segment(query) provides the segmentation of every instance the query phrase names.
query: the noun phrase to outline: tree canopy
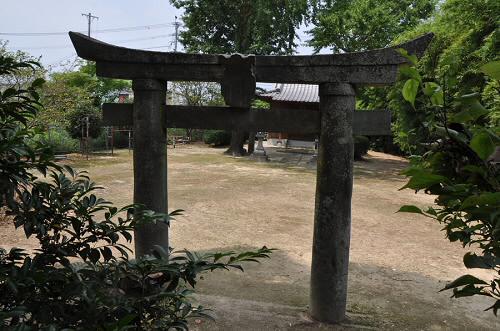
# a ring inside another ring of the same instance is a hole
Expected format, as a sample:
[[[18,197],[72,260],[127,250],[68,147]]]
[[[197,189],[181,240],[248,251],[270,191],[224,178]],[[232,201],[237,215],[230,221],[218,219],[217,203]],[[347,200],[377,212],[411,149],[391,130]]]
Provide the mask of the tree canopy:
[[[342,52],[351,52],[384,47],[388,45],[393,39],[403,32],[417,25],[433,13],[436,0],[331,0],[327,1],[316,1],[313,19],[315,27],[309,31],[313,37],[309,44],[317,51],[323,48],[331,48],[335,53]]]
[[[452,99],[465,94],[480,93],[480,100],[487,108],[491,109],[489,116],[492,126],[498,125],[500,117],[500,100],[499,96],[500,86],[498,80],[487,78],[480,69],[486,63],[500,60],[500,31],[498,27],[498,13],[500,13],[500,2],[493,0],[478,0],[473,2],[464,0],[448,0],[442,4],[434,19],[418,26],[399,37],[394,43],[403,42],[432,31],[435,35],[433,41],[418,65],[424,79],[438,82],[446,89],[445,100],[448,104],[452,104]],[[390,89],[383,98],[390,99],[389,107],[395,116],[395,122],[393,128],[396,143],[407,153],[423,153],[422,144],[428,142],[427,130],[417,123],[425,122],[432,113],[419,107],[413,108],[403,100],[398,92],[400,85]],[[452,107],[451,111],[461,111],[456,107]]]
[[[235,52],[261,54],[291,54],[296,46],[296,29],[307,19],[308,5],[308,0],[279,0],[275,1],[261,0],[221,0],[217,1],[205,0],[170,0],[175,7],[185,9],[182,18],[186,29],[180,33],[181,41],[189,52],[220,53],[231,53]]]

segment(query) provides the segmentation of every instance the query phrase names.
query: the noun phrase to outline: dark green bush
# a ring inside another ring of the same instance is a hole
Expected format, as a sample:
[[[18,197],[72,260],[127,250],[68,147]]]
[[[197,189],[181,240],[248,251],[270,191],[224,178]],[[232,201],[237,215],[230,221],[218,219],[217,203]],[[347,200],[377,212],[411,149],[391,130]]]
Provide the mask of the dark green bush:
[[[102,117],[100,109],[91,105],[87,105],[73,110],[68,114],[67,118],[69,123],[66,129],[70,134],[74,138],[78,139],[82,137],[82,127],[83,129],[83,134],[85,137],[87,128],[85,118],[88,117],[89,119],[89,136],[92,138],[96,138],[100,135],[102,130],[101,125]]]
[[[46,146],[50,147],[54,153],[70,153],[77,152],[80,147],[80,143],[78,139],[72,138],[66,130],[59,128],[54,129],[50,129],[47,131],[34,135],[31,144],[35,142]]]
[[[369,149],[370,145],[370,141],[367,137],[363,136],[354,136],[354,159],[357,160],[361,160],[362,156],[366,155]]]
[[[92,145],[91,149],[95,151],[101,150],[105,150],[106,148],[111,149],[111,138],[108,139],[108,145],[106,145],[106,131],[103,129],[97,138],[91,140]],[[115,149],[122,148],[128,148],[129,140],[127,131],[114,131],[113,144]],[[133,143],[133,134],[132,136],[132,145]]]
[[[204,132],[203,139],[204,143],[214,146],[214,147],[225,146],[229,145],[231,140],[231,133],[230,133],[226,131],[218,130],[208,130]]]

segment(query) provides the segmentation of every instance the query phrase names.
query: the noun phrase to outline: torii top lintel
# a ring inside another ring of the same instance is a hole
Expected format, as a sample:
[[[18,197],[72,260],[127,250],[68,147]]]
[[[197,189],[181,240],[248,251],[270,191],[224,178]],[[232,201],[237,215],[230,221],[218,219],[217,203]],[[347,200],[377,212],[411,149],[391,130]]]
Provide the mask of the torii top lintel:
[[[172,81],[209,81],[222,82],[228,78],[228,66],[232,67],[230,71],[241,70],[237,73],[241,78],[250,75],[257,81],[262,82],[319,84],[342,82],[358,85],[387,85],[393,83],[396,79],[398,66],[409,61],[396,50],[400,48],[405,49],[409,54],[422,55],[434,34],[427,34],[403,44],[386,48],[354,53],[289,56],[258,56],[251,55],[245,56],[237,54],[230,55],[194,54],[160,52],[132,49],[111,45],[75,32],[69,34],[77,53],[81,58],[96,62],[97,75],[104,77],[126,79],[149,78]]]

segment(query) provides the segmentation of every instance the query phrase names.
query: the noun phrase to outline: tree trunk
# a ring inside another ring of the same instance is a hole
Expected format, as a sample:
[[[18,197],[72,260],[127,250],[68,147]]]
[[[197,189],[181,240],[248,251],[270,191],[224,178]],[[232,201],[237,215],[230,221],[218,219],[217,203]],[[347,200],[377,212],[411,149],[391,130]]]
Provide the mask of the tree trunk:
[[[254,152],[255,148],[255,142],[256,132],[251,132],[249,133],[248,144],[248,149],[247,154],[250,155]]]
[[[246,151],[243,147],[245,139],[245,132],[241,131],[232,131],[231,142],[231,144],[228,150],[226,150],[224,154],[235,156],[242,156],[246,155]]]

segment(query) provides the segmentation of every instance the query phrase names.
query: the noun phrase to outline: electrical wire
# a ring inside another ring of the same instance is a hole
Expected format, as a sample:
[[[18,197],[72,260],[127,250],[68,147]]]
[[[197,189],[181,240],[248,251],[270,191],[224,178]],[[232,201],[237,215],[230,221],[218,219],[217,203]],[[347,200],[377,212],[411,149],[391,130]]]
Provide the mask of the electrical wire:
[[[74,46],[68,45],[53,45],[51,46],[30,47],[28,46],[9,46],[9,48],[13,49],[30,50],[34,50],[55,49],[60,49],[71,48]],[[150,40],[162,38],[175,36],[175,34],[165,34],[161,35],[158,35],[154,36],[137,38],[131,39],[112,41],[107,42],[109,43],[115,43],[132,42]]]
[[[170,27],[174,26],[174,23],[162,23],[158,24],[148,25],[128,27],[115,28],[95,30],[94,29],[93,33],[106,33],[125,32],[143,30],[157,29],[161,28]],[[16,32],[0,32],[0,36],[20,36],[18,37],[27,36],[41,36],[39,37],[48,36],[63,35],[67,35],[67,31],[63,32],[22,32],[24,33]],[[80,33],[86,33],[86,31],[80,31]]]

